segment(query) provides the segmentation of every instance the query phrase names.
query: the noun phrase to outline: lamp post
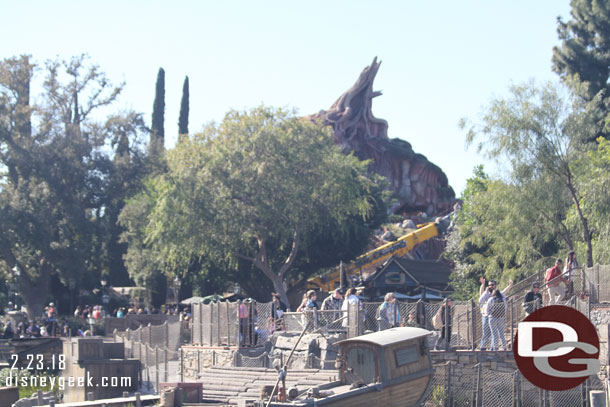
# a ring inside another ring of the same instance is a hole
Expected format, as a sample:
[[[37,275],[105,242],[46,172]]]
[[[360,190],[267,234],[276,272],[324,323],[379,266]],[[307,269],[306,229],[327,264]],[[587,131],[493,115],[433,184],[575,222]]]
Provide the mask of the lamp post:
[[[13,303],[14,308],[17,309],[17,303],[16,299],[20,288],[19,279],[21,274],[21,270],[19,266],[16,264],[15,265],[12,269],[13,272],[15,277],[15,289],[13,292],[14,296]]]

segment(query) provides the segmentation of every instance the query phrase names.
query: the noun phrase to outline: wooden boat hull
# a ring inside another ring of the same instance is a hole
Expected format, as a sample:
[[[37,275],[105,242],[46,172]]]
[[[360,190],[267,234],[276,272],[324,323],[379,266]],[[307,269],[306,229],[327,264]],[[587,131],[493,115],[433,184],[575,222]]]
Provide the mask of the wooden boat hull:
[[[327,407],[411,407],[420,405],[431,383],[431,372],[427,371],[418,372],[417,376],[422,377],[406,378],[396,383],[383,385],[379,383],[369,385],[342,393],[336,394],[323,398],[299,400],[292,402],[284,403],[272,402],[269,407],[312,407],[312,406]]]

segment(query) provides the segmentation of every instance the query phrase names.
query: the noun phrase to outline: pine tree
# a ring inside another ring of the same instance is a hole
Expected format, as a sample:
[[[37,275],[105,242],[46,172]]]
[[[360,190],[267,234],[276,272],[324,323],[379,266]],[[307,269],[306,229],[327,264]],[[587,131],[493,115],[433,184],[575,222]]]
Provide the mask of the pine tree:
[[[571,21],[565,22],[558,17],[558,35],[562,43],[560,47],[554,47],[552,61],[554,70],[564,79],[571,78],[574,74],[578,74],[580,81],[588,85],[582,97],[589,101],[601,90],[606,90],[605,99],[610,98],[610,85],[608,81],[610,77],[610,3],[606,0],[571,0]]]
[[[189,103],[189,79],[186,75],[183,86],[183,90],[180,108],[178,127],[179,125],[179,135],[187,135],[189,131],[188,130]]]
[[[159,68],[156,85],[155,97],[153,107],[151,132],[150,141],[148,149],[150,158],[160,157],[164,147],[164,122],[165,100],[165,73],[163,68]]]

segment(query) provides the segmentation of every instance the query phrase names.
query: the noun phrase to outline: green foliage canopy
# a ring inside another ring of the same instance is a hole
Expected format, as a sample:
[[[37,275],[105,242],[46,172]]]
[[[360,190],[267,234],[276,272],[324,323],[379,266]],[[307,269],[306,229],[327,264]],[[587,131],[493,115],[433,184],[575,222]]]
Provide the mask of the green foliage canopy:
[[[375,181],[367,171],[367,164],[350,155],[344,155],[334,145],[328,131],[314,123],[298,118],[288,112],[260,106],[249,112],[230,111],[219,125],[209,125],[203,132],[183,141],[168,156],[169,174],[157,179],[153,186],[158,197],[146,227],[147,241],[153,245],[165,262],[176,268],[197,256],[231,260],[234,264],[238,259],[250,261],[273,282],[274,288],[286,300],[286,274],[305,244],[327,227],[340,227],[347,218],[358,215],[364,223],[373,212]]]

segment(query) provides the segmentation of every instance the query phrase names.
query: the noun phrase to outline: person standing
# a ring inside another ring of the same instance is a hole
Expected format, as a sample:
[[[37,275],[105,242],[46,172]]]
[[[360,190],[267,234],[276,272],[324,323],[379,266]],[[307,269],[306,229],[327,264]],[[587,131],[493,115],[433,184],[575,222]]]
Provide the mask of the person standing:
[[[525,295],[522,306],[523,306],[526,316],[527,317],[541,306],[542,302],[542,295],[539,291],[540,285],[537,281],[532,284],[532,289]]]
[[[378,330],[380,331],[397,326],[398,326],[401,319],[399,310],[395,302],[395,294],[391,292],[386,294],[384,298],[384,302],[380,305],[377,312]]]
[[[287,310],[286,306],[282,301],[281,303],[281,298],[280,294],[276,293],[272,293],[272,300],[271,313],[274,323],[275,330],[283,330],[283,315]]]
[[[501,292],[497,289],[493,291],[491,298],[487,301],[487,310],[488,318],[491,334],[491,343],[490,350],[494,351],[498,349],[497,344],[500,340],[505,351],[507,350],[505,334],[505,320],[506,308],[505,299]]]
[[[336,312],[327,312],[323,313],[323,317],[326,319],[328,328],[331,329],[336,329],[340,327],[340,323],[338,321],[341,317],[341,310],[343,302],[343,297],[341,288],[337,288],[322,302],[321,311],[338,311]]]
[[[452,323],[452,300],[448,297],[443,303],[439,310],[440,316],[442,323],[440,330],[440,335],[437,339],[434,349],[439,351],[439,344],[443,344],[444,350],[449,350],[450,348],[451,337]]]
[[[557,303],[563,299],[565,292],[563,288],[560,284],[562,282],[566,282],[562,275],[561,267],[563,262],[560,258],[557,258],[555,265],[547,270],[545,276],[545,284],[546,282],[549,298],[549,306]]]
[[[356,295],[356,289],[352,287],[347,290],[345,295],[345,299],[342,304],[342,326],[347,329],[348,325],[348,306],[356,304],[358,305],[357,309],[359,314],[361,305],[359,298]],[[358,314],[358,318],[360,317]]]
[[[481,314],[481,322],[482,336],[480,344],[480,349],[485,351],[488,340],[491,340],[491,332],[489,322],[489,317],[487,313],[487,303],[496,288],[497,284],[495,280],[490,280],[488,286],[485,285],[486,281],[484,277],[480,277],[481,284],[479,301]],[[510,279],[508,285],[501,293],[505,302],[506,300],[506,296],[512,287],[514,282]]]

